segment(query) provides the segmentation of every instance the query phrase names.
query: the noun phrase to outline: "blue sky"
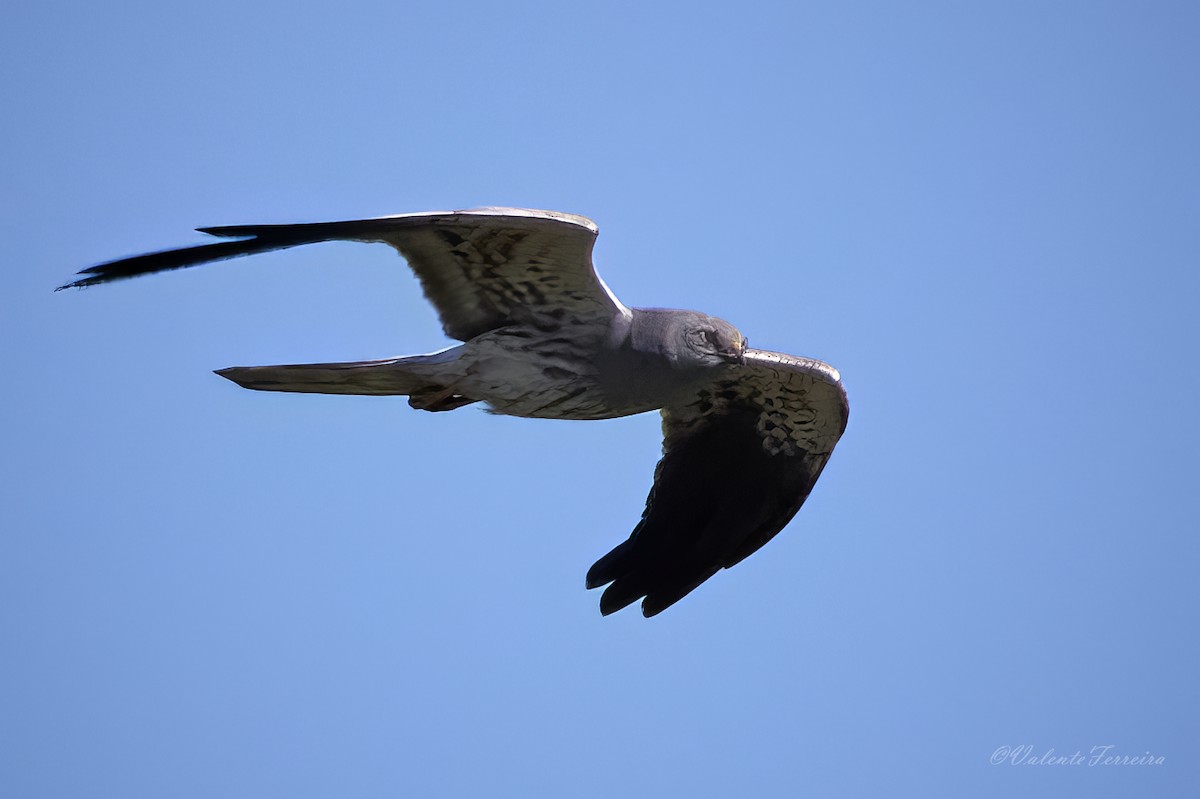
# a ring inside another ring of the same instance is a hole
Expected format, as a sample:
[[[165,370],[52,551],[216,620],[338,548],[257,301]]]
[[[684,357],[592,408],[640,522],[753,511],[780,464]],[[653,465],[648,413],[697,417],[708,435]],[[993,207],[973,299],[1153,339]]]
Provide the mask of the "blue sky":
[[[0,542],[0,794],[25,797],[500,796],[1180,796],[1200,782],[1194,465],[1200,196],[1200,16],[1192,3],[457,4],[351,3],[321,9],[217,1],[201,5],[18,3],[1,32],[0,212],[7,288],[0,295],[4,529]],[[410,411],[402,399],[251,394],[211,374],[222,366],[371,358],[432,350],[446,344],[408,269],[387,248],[332,243],[78,292],[51,293],[78,268],[121,255],[201,241],[196,225],[322,220],[493,204],[576,211],[599,223],[598,269],[624,303],[699,309],[731,320],[759,347],[825,359],[841,369],[853,405],[848,432],[804,509],[774,542],[652,621],[631,610],[601,619],[583,573],[638,521],[660,445],[657,415],[583,424]],[[992,765],[1003,746],[1068,755],[1112,744],[1115,754],[1165,757],[1155,766]]]

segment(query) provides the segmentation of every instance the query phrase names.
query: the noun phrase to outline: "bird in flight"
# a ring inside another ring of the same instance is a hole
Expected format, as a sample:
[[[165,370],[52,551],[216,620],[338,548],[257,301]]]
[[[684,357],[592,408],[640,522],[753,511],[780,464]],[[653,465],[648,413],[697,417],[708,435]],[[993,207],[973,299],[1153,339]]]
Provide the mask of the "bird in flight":
[[[605,587],[599,606],[605,616],[640,600],[645,617],[653,616],[675,603],[722,568],[730,568],[760,548],[791,520],[807,497],[847,425],[848,405],[838,371],[821,361],[748,348],[742,333],[725,321],[696,311],[629,308],[619,302],[593,269],[591,254],[598,230],[593,221],[573,214],[512,208],[405,214],[356,221],[200,228],[202,232],[229,240],[125,258],[90,267],[61,289],[86,286],[306,244],[336,240],[385,243],[399,251],[416,274],[448,337],[463,343],[435,353],[370,361],[226,368],[216,373],[246,388],[270,391],[406,396],[413,409],[447,411],[481,401],[494,413],[536,418],[596,420],[660,410],[665,440],[643,516],[629,537],[597,561],[586,575],[587,588]]]

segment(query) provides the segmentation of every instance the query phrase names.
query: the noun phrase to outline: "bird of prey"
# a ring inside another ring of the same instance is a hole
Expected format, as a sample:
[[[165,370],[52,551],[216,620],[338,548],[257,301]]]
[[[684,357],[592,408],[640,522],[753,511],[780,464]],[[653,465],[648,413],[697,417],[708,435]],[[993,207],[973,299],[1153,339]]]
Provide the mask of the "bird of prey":
[[[599,608],[605,616],[640,600],[645,617],[670,607],[723,567],[730,568],[760,548],[790,521],[807,497],[847,425],[848,403],[837,371],[821,361],[748,348],[742,333],[725,321],[695,311],[628,308],[618,300],[595,272],[590,257],[598,229],[591,220],[573,214],[512,208],[485,208],[476,210],[405,214],[354,221],[199,228],[202,232],[229,240],[110,261],[81,271],[81,278],[59,288],[81,287],[299,245],[336,240],[385,243],[399,251],[416,274],[448,337],[463,343],[432,354],[356,362],[226,368],[216,373],[246,388],[273,391],[407,396],[412,408],[443,412],[481,401],[495,414],[594,421],[661,409],[664,445],[643,515],[630,536],[590,567],[587,588],[605,586]]]

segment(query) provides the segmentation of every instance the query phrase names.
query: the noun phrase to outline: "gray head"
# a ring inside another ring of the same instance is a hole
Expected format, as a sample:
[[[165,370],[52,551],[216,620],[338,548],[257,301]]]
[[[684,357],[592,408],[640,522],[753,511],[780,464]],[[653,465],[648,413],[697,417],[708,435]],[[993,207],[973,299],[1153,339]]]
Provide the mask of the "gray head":
[[[672,367],[682,370],[707,369],[742,362],[747,344],[745,337],[731,324],[715,317],[692,311],[653,309],[635,309],[631,341],[634,349],[641,352],[658,354],[666,358]]]

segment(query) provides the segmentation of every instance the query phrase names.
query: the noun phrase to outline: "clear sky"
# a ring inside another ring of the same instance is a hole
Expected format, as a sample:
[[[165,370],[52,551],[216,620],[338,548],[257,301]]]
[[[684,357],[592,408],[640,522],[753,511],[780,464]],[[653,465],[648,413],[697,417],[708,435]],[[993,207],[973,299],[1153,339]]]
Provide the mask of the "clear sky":
[[[0,30],[0,231],[3,235],[0,572],[0,795],[13,797],[670,796],[1183,796],[1200,784],[1196,465],[1200,261],[1200,13],[1192,2],[659,3],[273,3],[213,1],[202,3],[13,3]],[[579,424],[411,411],[402,399],[276,395],[244,391],[210,373],[222,366],[373,358],[432,350],[447,344],[406,265],[385,247],[331,243],[82,291],[51,292],[79,268],[120,255],[203,241],[196,225],[323,220],[482,205],[515,205],[583,213],[600,225],[596,264],[625,304],[695,308],[733,321],[757,347],[824,359],[841,369],[853,406],[848,431],[804,509],[765,549],[650,621],[632,609],[603,619],[583,574],[638,521],[660,446],[657,415]],[[1160,765],[1087,765],[1094,746],[1115,755],[1165,757]],[[1080,765],[1030,764],[1049,753],[1086,756]]]

